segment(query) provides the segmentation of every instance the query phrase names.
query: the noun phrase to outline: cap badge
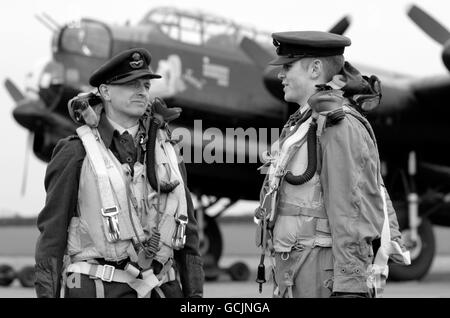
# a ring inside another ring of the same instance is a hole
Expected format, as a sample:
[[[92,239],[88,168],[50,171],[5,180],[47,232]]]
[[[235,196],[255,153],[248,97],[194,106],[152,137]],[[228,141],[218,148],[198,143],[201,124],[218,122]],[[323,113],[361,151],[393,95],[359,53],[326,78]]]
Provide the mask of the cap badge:
[[[138,69],[142,67],[144,63],[144,62],[140,54],[136,52],[132,56],[133,61],[132,61],[129,63],[132,68],[134,69]]]

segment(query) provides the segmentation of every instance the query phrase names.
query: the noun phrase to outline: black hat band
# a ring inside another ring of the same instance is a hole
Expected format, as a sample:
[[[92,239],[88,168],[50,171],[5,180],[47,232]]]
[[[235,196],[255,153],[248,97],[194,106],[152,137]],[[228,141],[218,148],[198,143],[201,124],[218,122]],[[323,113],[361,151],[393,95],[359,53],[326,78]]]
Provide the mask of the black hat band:
[[[282,56],[287,55],[287,56],[291,55],[293,57],[302,57],[302,56],[306,57],[308,56],[313,57],[341,55],[344,53],[344,47],[340,47],[330,48],[331,47],[321,48],[313,47],[296,45],[287,43],[280,43],[277,41],[279,44],[276,50],[277,54]]]

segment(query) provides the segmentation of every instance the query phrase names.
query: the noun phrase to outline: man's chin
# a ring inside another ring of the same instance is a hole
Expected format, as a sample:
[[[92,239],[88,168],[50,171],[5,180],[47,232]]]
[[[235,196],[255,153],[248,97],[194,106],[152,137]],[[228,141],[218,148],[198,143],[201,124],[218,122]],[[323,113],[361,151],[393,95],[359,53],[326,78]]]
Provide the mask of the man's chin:
[[[287,94],[284,95],[284,100],[287,102],[296,102]]]

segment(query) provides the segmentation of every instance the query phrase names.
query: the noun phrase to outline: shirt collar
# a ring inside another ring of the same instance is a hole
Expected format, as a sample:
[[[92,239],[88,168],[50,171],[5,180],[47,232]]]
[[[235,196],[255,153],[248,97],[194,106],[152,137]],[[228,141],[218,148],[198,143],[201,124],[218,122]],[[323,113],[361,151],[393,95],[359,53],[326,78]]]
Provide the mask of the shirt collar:
[[[139,128],[139,123],[138,123],[134,126],[126,129],[119,124],[113,121],[113,120],[106,116],[107,119],[113,128],[119,132],[119,134],[123,134],[125,131],[129,131],[127,132],[132,135],[133,138],[135,138]]]
[[[114,136],[114,132],[117,131],[116,134],[120,132],[113,126],[113,122],[108,119],[104,110],[101,113],[98,127],[97,128],[104,143],[107,148],[110,148]],[[133,135],[133,139],[137,135],[135,134],[140,133],[145,136],[145,128],[142,122],[142,119],[140,119],[138,125],[129,129],[128,128],[129,133]],[[130,131],[130,129],[135,129],[135,131]]]

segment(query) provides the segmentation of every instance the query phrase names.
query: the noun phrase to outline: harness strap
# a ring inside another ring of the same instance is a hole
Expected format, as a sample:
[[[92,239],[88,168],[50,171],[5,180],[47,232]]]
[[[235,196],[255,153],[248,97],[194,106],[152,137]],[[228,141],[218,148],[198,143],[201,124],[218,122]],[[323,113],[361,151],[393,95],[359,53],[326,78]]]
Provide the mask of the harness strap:
[[[156,276],[151,269],[141,272],[142,278],[138,278],[130,272],[128,271],[117,269],[110,265],[104,265],[92,264],[85,262],[77,262],[69,265],[67,269],[68,273],[73,272],[88,275],[96,281],[99,280],[103,282],[110,282],[112,281],[122,283],[126,283],[137,292],[139,298],[148,297],[152,289],[161,285],[169,281],[172,281],[176,279],[175,271],[172,266],[166,272],[161,275]]]
[[[100,279],[94,279],[95,286],[96,290],[96,298],[105,298],[105,295],[103,281]]]
[[[97,145],[97,142],[93,133],[90,127],[85,125],[76,129],[77,133],[80,137],[85,148],[89,160],[95,172],[98,182],[98,186],[100,195],[100,199],[103,207],[101,212],[105,218],[108,225],[108,239],[113,242],[118,241],[119,240],[120,232],[118,225],[118,215],[119,210],[114,200],[113,192],[108,175],[107,168],[100,150]]]
[[[278,205],[278,210],[277,212],[279,216],[298,216],[300,215],[309,216],[326,219],[327,215],[324,207],[322,206],[315,208],[304,207],[293,204],[291,204],[287,202],[280,202]]]
[[[403,258],[403,262],[407,265],[411,264],[410,257],[410,252],[408,251],[402,252],[400,245],[396,242],[391,240],[389,220],[388,216],[386,198],[384,186],[380,186],[380,191],[383,203],[384,220],[381,235],[381,243],[376,255],[374,261],[369,270],[370,274],[368,278],[368,283],[375,289],[375,298],[380,296],[386,283],[389,272],[388,261],[391,254],[400,254]]]

